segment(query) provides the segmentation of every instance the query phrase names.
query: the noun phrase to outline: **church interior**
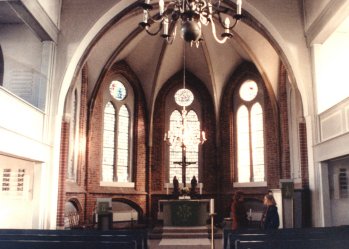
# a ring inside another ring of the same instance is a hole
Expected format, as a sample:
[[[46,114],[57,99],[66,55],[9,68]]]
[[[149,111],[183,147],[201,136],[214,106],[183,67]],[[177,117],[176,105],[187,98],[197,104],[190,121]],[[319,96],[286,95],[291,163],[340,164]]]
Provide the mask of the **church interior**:
[[[195,202],[202,218],[194,222],[210,224],[209,214],[217,228],[229,221],[231,200],[235,193],[242,191],[250,224],[259,224],[263,210],[263,197],[270,191],[277,204],[281,228],[334,227],[349,225],[349,91],[347,70],[349,51],[349,0],[102,0],[1,0],[0,5],[0,124],[0,197],[1,229],[70,229],[74,218],[78,225],[98,224],[99,213],[107,214],[105,222],[112,227],[174,225],[184,225],[170,211],[178,200]]]

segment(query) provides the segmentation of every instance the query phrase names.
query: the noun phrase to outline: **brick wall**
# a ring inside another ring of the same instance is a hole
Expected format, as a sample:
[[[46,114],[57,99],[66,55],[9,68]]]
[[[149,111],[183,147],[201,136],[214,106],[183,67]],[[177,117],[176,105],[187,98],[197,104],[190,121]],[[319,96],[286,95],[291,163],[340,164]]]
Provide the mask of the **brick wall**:
[[[64,215],[65,193],[65,186],[66,174],[68,158],[69,142],[69,133],[70,127],[68,122],[66,122],[62,121],[61,130],[61,137],[60,158],[59,180],[58,199],[57,215],[56,220],[58,228],[59,227],[63,227],[64,225]]]
[[[249,198],[253,198],[262,199],[268,188],[277,188],[279,183],[280,175],[280,161],[279,118],[277,105],[274,93],[264,83],[255,66],[249,63],[242,63],[236,70],[227,84],[224,89],[224,94],[222,98],[220,114],[220,143],[218,146],[220,153],[219,163],[221,166],[220,174],[221,184],[221,213],[229,207],[233,192],[240,189]],[[236,107],[234,107],[234,97],[242,82],[248,79],[251,79],[258,83],[258,87],[262,90],[262,97],[261,101],[264,115],[265,145],[265,162],[267,187],[240,188],[238,189],[233,187],[233,183],[236,178],[236,164],[234,156],[235,154],[236,138],[234,124],[234,120]]]
[[[216,133],[216,126],[214,109],[212,99],[208,91],[203,82],[190,73],[186,71],[186,88],[192,91],[200,104],[202,117],[201,128],[206,133],[207,141],[201,146],[202,154],[202,176],[200,182],[203,182],[206,196],[213,196],[217,194],[219,182],[217,173],[219,168],[216,162],[216,149],[215,145]],[[169,80],[160,91],[156,99],[154,111],[153,126],[153,143],[151,159],[151,184],[150,188],[151,198],[152,217],[155,218],[157,211],[157,203],[159,199],[163,197],[166,199],[164,186],[166,171],[165,165],[166,165],[164,153],[167,146],[163,140],[163,137],[165,133],[165,108],[164,104],[167,98],[174,98],[168,94],[174,89],[182,86],[183,82],[183,72],[180,72]]]
[[[88,152],[87,159],[87,193],[86,214],[91,215],[95,205],[96,198],[102,197],[105,198],[123,198],[128,200],[141,208],[144,213],[146,213],[147,207],[146,203],[147,197],[147,145],[146,145],[148,130],[147,114],[145,100],[143,91],[136,76],[125,62],[121,62],[112,66],[111,69],[106,71],[94,91],[90,105],[89,122],[87,148]],[[103,116],[105,104],[110,100],[109,86],[112,80],[116,79],[120,75],[126,79],[133,89],[134,94],[133,131],[132,129],[133,143],[133,156],[132,160],[133,176],[135,188],[112,187],[100,186],[101,176],[102,153],[103,133]]]
[[[281,178],[285,179],[289,179],[291,177],[290,166],[290,150],[289,137],[288,114],[288,108],[287,85],[286,87],[287,81],[287,72],[285,66],[281,63],[279,71],[279,93],[278,95],[280,123],[280,132],[281,154]]]
[[[65,190],[64,183],[60,180],[60,195],[57,221],[62,224],[62,213],[64,201],[73,200],[80,203],[85,218],[91,220],[97,198],[106,197],[122,201],[138,208],[142,214],[156,219],[159,199],[168,198],[163,187],[165,182],[165,154],[166,146],[163,140],[163,136],[165,132],[165,103],[167,98],[172,98],[169,93],[182,84],[182,72],[172,77],[160,90],[155,101],[153,120],[152,146],[148,148],[149,136],[150,118],[146,108],[144,93],[136,76],[125,62],[120,62],[105,70],[92,94],[92,100],[87,104],[87,66],[82,71],[81,105],[80,110],[80,138],[86,137],[87,141],[81,140],[82,149],[79,156],[78,181],[77,187],[67,184]],[[271,86],[264,84],[262,78],[255,66],[249,63],[242,63],[235,71],[223,90],[219,114],[219,123],[216,125],[216,116],[212,98],[204,83],[187,71],[186,76],[187,88],[191,90],[201,105],[202,121],[202,128],[206,133],[208,140],[201,148],[203,157],[202,164],[204,191],[203,198],[216,198],[217,210],[223,217],[229,208],[232,195],[237,189],[233,187],[236,171],[235,161],[234,157],[236,140],[234,132],[234,106],[233,97],[240,84],[247,78],[254,79],[259,85],[263,92],[265,143],[266,152],[265,157],[267,187],[241,188],[248,198],[256,198],[261,200],[268,188],[278,188],[280,178],[290,178],[290,170],[287,104],[287,73],[284,67],[280,67],[279,93],[277,101]],[[102,142],[103,118],[104,106],[109,95],[109,83],[120,73],[133,87],[135,101],[133,131],[133,175],[136,188],[100,187],[102,154]],[[305,123],[300,123],[299,128],[301,153],[302,175],[304,185],[308,182],[307,163],[306,130]],[[61,168],[60,177],[65,177],[69,124],[62,123]]]

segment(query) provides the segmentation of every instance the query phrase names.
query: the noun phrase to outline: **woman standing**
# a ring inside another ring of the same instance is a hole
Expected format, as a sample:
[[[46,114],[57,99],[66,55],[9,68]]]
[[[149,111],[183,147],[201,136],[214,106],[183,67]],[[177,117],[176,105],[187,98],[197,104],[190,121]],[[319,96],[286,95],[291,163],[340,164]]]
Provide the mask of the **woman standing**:
[[[248,223],[246,208],[245,209],[243,193],[240,191],[239,191],[235,193],[231,207],[232,223],[232,229],[235,229],[247,227]]]
[[[264,203],[265,207],[262,218],[261,223],[261,228],[264,229],[277,229],[279,226],[279,217],[277,209],[275,200],[273,196],[269,194],[264,196]]]

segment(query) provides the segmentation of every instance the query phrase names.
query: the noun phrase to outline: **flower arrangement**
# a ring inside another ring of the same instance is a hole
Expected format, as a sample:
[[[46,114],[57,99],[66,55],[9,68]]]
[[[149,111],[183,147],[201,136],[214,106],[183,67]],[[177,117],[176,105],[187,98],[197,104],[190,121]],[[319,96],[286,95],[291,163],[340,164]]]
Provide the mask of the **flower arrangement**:
[[[187,187],[182,187],[181,190],[181,194],[185,196],[189,194],[189,188]]]

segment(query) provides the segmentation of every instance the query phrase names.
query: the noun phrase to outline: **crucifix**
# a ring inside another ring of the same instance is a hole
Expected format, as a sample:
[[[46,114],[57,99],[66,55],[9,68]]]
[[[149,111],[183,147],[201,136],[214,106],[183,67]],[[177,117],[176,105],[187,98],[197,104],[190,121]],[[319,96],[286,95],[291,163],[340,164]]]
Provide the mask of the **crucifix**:
[[[186,168],[187,166],[192,164],[196,164],[196,162],[187,162],[186,159],[186,147],[183,143],[181,146],[182,150],[182,161],[176,161],[172,163],[177,164],[182,166],[182,179],[183,187],[186,187]]]

